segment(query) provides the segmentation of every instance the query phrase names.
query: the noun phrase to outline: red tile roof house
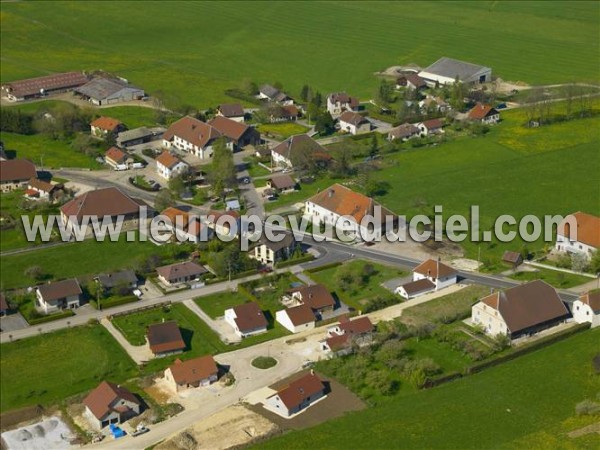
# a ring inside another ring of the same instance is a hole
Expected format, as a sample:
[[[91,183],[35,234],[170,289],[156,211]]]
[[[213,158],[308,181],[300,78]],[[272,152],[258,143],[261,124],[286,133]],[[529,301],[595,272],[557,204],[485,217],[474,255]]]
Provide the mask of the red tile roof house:
[[[175,177],[188,172],[190,168],[190,166],[176,155],[167,151],[162,152],[156,159],[156,169],[159,176],[168,180]]]
[[[340,115],[346,111],[358,111],[359,105],[360,103],[358,98],[349,96],[346,92],[340,92],[338,93],[332,93],[327,96],[327,110],[331,115],[335,117]]]
[[[36,178],[32,178],[27,185],[27,189],[25,193],[26,197],[31,199],[35,199],[46,200],[52,202],[54,199],[55,194],[59,191],[59,186]]]
[[[283,239],[277,242],[269,241],[264,234],[261,237],[254,247],[253,252],[249,256],[261,262],[262,264],[273,265],[280,261],[286,260],[290,258],[298,245],[293,233],[285,233]]]
[[[343,215],[347,218],[347,223],[352,224],[352,229],[346,232],[358,240],[366,236],[376,240],[382,237],[385,232],[386,216],[393,216],[392,212],[383,207],[371,198],[356,192],[340,184],[335,184],[310,198],[305,202],[304,213],[308,220],[320,224],[328,224],[335,226]],[[381,216],[378,220],[376,213],[376,207],[380,207]],[[366,223],[361,225],[364,218]]]
[[[497,124],[500,120],[500,113],[496,109],[489,105],[485,105],[478,102],[472,109],[468,111],[467,116],[467,120],[473,121],[480,122],[484,124]]]
[[[558,226],[555,249],[560,252],[571,254],[577,253],[585,256],[589,259],[596,250],[600,249],[600,217],[589,214],[579,211],[566,217],[564,221]],[[576,228],[571,226],[576,224]]]
[[[267,398],[263,404],[265,408],[283,417],[288,418],[305,410],[320,399],[326,396],[326,388],[320,377],[312,372],[312,371],[293,381],[288,385],[280,389],[273,395]]]
[[[116,147],[113,146],[106,152],[104,157],[107,164],[108,164],[114,168],[118,167],[116,166],[127,165],[133,163],[133,159],[126,153]]]
[[[138,226],[140,218],[140,207],[147,207],[148,220],[151,220],[153,212],[146,203],[139,199],[131,198],[116,187],[111,187],[87,192],[76,197],[65,204],[60,208],[61,218],[67,229],[72,231],[74,226],[78,224],[81,225],[85,216],[96,216],[100,224],[106,215],[115,223],[118,216],[123,216],[122,231],[134,229]],[[86,232],[86,237],[93,237],[93,226],[88,226]]]
[[[372,334],[374,330],[374,326],[368,316],[361,316],[352,320],[342,317],[337,325],[328,328],[327,332],[327,336],[325,340],[321,342],[321,349],[326,352],[331,352],[332,355],[341,355],[351,353],[355,345],[359,347],[372,344]]]
[[[208,355],[184,361],[178,359],[164,371],[164,379],[174,392],[179,392],[191,388],[196,388],[202,386],[207,386],[218,380],[218,368],[213,357]]]
[[[60,281],[47,283],[36,287],[37,308],[46,314],[56,312],[62,309],[74,309],[79,307],[82,294],[81,287],[76,279],[69,279]]]
[[[591,329],[600,326],[600,290],[597,290],[590,292],[581,295],[579,299],[573,302],[572,309],[573,318],[578,323],[591,323]]]
[[[85,414],[96,429],[101,429],[111,424],[119,424],[140,413],[141,407],[141,402],[137,397],[124,387],[105,381],[103,381],[100,385],[93,390],[88,395],[83,401],[85,408]]]
[[[431,134],[440,134],[444,133],[443,127],[444,123],[439,119],[431,119],[416,124],[420,131],[421,137],[427,136]]]
[[[234,234],[239,235],[241,223],[241,218],[239,213],[233,210],[227,211],[210,210],[207,214],[206,221],[208,227],[218,235],[223,236],[230,236]]]
[[[91,130],[91,134],[94,136],[103,138],[110,134],[115,136],[121,131],[125,130],[124,124],[118,120],[113,118],[103,116],[98,118],[91,122],[90,126]]]
[[[37,177],[37,173],[35,165],[28,160],[24,159],[0,160],[0,192],[9,192],[18,189],[25,188],[31,179]]]
[[[405,298],[412,298],[429,292],[438,290],[458,283],[458,271],[451,267],[437,260],[432,259],[428,259],[413,269],[413,281],[396,288],[395,292]]]
[[[174,232],[176,239],[180,242],[195,242],[193,243],[206,242],[213,237],[214,232],[207,224],[202,222],[199,217],[192,216],[186,211],[177,207],[170,207],[160,213],[160,215],[169,219],[170,224],[165,224],[168,229]]]
[[[368,119],[357,113],[350,111],[346,111],[339,117],[339,121],[340,131],[348,133],[354,135],[371,131],[371,124]]]
[[[476,325],[482,326],[487,334],[494,336],[501,334],[514,339],[535,334],[540,331],[549,328],[565,321],[569,316],[568,310],[553,287],[541,280],[535,280],[500,292],[496,292],[482,299],[472,307],[471,321]]]
[[[187,348],[176,321],[169,321],[150,325],[147,330],[146,337],[149,347],[155,357],[162,357],[183,352]]]
[[[297,152],[308,151],[312,152],[314,155],[316,160],[322,165],[327,165],[332,159],[331,155],[328,154],[324,148],[309,136],[305,134],[291,136],[271,150],[271,156],[273,164],[280,167],[294,167],[292,162],[294,158],[293,154]]]
[[[325,286],[317,283],[316,285],[306,286],[291,290],[291,298],[294,302],[295,305],[305,305],[311,308],[314,313],[319,315],[324,313],[333,311],[336,306],[336,302],[334,298]]]
[[[245,115],[242,105],[238,104],[222,104],[217,107],[217,115],[228,118],[237,122],[243,123]]]
[[[256,128],[221,116],[217,116],[207,123],[214,128],[231,142],[233,146],[233,151],[237,151],[249,145],[259,145],[261,142],[260,134]]]
[[[208,273],[208,270],[204,267],[191,261],[187,261],[185,262],[177,263],[159,267],[156,270],[159,280],[167,286],[199,280],[202,274]]]
[[[28,99],[45,96],[45,95],[69,91],[88,82],[88,78],[81,72],[68,72],[49,75],[41,77],[9,82],[2,85],[2,95],[6,97],[11,101],[22,101]]]
[[[213,151],[212,147],[216,139],[222,137],[222,134],[215,128],[206,123],[192,117],[186,116],[172,124],[163,135],[163,146],[168,149],[173,147],[177,149],[191,154],[201,159],[208,159],[212,157]],[[228,143],[229,148],[232,149],[232,144]]]
[[[266,332],[268,327],[268,322],[259,306],[256,302],[251,302],[235,306],[235,307],[225,310],[224,315],[225,322],[232,326],[236,334],[242,338]]]
[[[310,306],[302,304],[303,305],[295,306],[282,310],[276,312],[276,321],[293,333],[297,333],[315,328],[316,317]]]

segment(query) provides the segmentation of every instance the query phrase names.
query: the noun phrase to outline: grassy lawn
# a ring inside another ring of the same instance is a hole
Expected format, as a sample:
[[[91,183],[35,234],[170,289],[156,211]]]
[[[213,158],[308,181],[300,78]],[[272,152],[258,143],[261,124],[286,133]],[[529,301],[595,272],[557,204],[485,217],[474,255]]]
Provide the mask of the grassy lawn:
[[[59,279],[90,274],[96,274],[103,271],[134,267],[137,262],[152,255],[164,256],[166,263],[173,258],[174,252],[178,250],[174,245],[167,245],[158,247],[150,242],[126,242],[123,237],[117,242],[98,242],[91,239],[81,242],[64,244],[57,247],[36,250],[25,253],[5,256],[0,257],[0,275],[5,289],[29,286],[36,284],[36,281],[24,275],[24,271],[31,266],[40,266],[47,279]]]
[[[259,159],[255,157],[249,157],[244,160],[246,164],[246,168],[251,178],[262,176],[267,176],[271,174],[271,172],[258,164]],[[256,181],[254,184],[256,185]],[[264,163],[267,164],[269,163]]]
[[[194,300],[202,310],[212,318],[215,319],[223,316],[225,310],[249,301],[248,297],[242,293],[231,291],[226,291],[216,294],[212,294],[207,296],[199,297]]]
[[[597,354],[600,328],[581,333],[545,348],[477,374],[428,390],[399,392],[400,397],[392,398],[364,411],[352,413],[309,429],[290,433],[262,444],[261,448],[305,448],[309,445],[316,448],[340,448],[373,449],[373,434],[377,435],[377,447],[394,449],[401,441],[403,448],[565,448],[594,448],[598,437],[591,434],[571,441],[564,433],[592,423],[597,419],[590,417],[575,417],[575,405],[585,399],[594,399],[600,387],[600,377],[593,374],[591,359]]]
[[[62,330],[49,334],[26,339],[12,343],[2,344],[0,364],[1,394],[0,409],[4,411],[25,406],[39,404],[46,406],[53,404],[69,396],[91,389],[105,379],[115,382],[122,382],[136,375],[137,371],[135,364],[125,352],[102,326],[96,325]]]
[[[274,136],[283,140],[288,138],[289,136],[306,133],[308,130],[308,128],[302,125],[292,122],[285,123],[262,124],[257,127],[258,131],[268,136]]]
[[[299,184],[300,189],[292,192],[280,195],[277,199],[273,201],[265,202],[264,205],[266,211],[272,211],[276,209],[288,207],[296,203],[302,203],[307,199],[326,188],[339,181],[341,181],[326,175],[316,179],[312,184]]]
[[[582,173],[586,173],[592,186],[600,184],[600,155],[597,151],[600,139],[595,131],[600,123],[600,117],[581,119],[530,129],[521,126],[524,120],[522,111],[503,112],[503,121],[485,136],[458,139],[435,147],[408,150],[384,157],[381,169],[373,174],[377,180],[387,183],[388,191],[377,199],[393,211],[410,217],[416,214],[433,215],[434,205],[442,205],[444,220],[454,213],[469,217],[471,205],[479,205],[481,230],[492,229],[494,221],[500,214],[510,214],[518,220],[529,213],[541,218],[547,214],[566,214],[580,210],[600,216],[600,207],[596,195],[589,195],[588,184],[579,182]],[[525,246],[531,251],[543,248],[543,238],[528,244],[518,238],[513,242],[503,243],[496,240],[480,244],[481,260],[485,262],[498,263],[504,250],[519,250]],[[467,239],[462,244],[468,257],[476,259],[479,251],[478,244]],[[565,159],[574,154],[579,156],[565,165]],[[547,193],[560,191],[561,195],[556,197]]]
[[[4,132],[0,132],[0,139],[4,144],[6,150],[16,150],[16,157],[29,159],[39,167],[43,162],[44,169],[75,167],[97,169],[102,167],[95,159],[73,149],[69,145],[63,141],[50,139],[50,138],[40,134],[30,135],[22,135],[14,133]]]
[[[598,4],[594,2],[513,2],[485,3],[473,2],[423,3],[417,8],[407,8],[404,4],[356,2],[346,4],[305,2],[275,4],[268,2],[230,4],[217,2],[183,3],[176,8],[159,2],[148,4],[141,10],[136,3],[108,3],[99,9],[96,2],[60,2],[45,3],[12,2],[2,6],[3,61],[1,71],[1,82],[59,71],[100,69],[116,73],[152,93],[161,90],[171,101],[205,108],[229,100],[224,93],[225,89],[239,87],[246,78],[260,83],[281,81],[290,94],[297,95],[305,82],[324,94],[341,89],[363,98],[371,97],[379,82],[372,73],[395,64],[415,63],[425,66],[445,55],[491,67],[496,75],[506,80],[519,80],[536,84],[597,79],[598,55]],[[493,40],[479,39],[483,35],[499,28],[499,24],[510,24],[510,32],[500,33]],[[419,36],[426,22],[428,39],[419,45],[405,36]],[[331,59],[353,60],[353,71]],[[251,21],[247,17],[260,17],[274,26],[265,27],[262,21]],[[290,64],[290,54],[297,61],[311,61],[306,65]],[[516,51],[525,41],[529,52]],[[360,39],[356,38],[357,23],[361,24]],[[290,27],[289,23],[300,23],[300,27]],[[298,39],[299,33],[309,39]],[[115,25],[107,29],[106,22]],[[93,15],[94,21],[84,20]],[[234,22],[240,26],[229,27]]]
[[[315,282],[325,285],[331,292],[339,297],[341,301],[358,310],[362,309],[369,299],[380,296],[385,297],[393,294],[380,284],[385,281],[394,278],[402,277],[408,274],[396,268],[359,260],[354,260],[343,265],[308,274]],[[338,277],[341,270],[351,270],[346,268],[348,267],[359,274],[366,264],[373,266],[375,270],[374,275],[370,276],[368,282],[365,286],[357,286],[346,291],[342,290],[339,284]]]
[[[113,323],[122,333],[129,342],[134,345],[141,345],[145,344],[146,329],[149,325],[172,320],[176,320],[188,349],[182,354],[151,360],[144,367],[144,373],[152,373],[165,368],[178,358],[189,359],[198,356],[223,352],[226,348],[219,338],[204,322],[183,304],[178,303],[165,308],[157,308],[113,318]]]
[[[152,108],[148,107],[130,106],[114,106],[116,107],[104,108],[98,112],[104,115],[117,119],[124,123],[129,129],[137,128],[142,126],[151,127],[158,126],[156,119],[157,118],[156,111]]]
[[[136,175],[134,179],[134,184],[143,188],[150,189],[152,189],[152,186],[150,184],[143,175]]]
[[[509,277],[522,282],[540,279],[545,281],[556,288],[562,289],[566,289],[593,281],[593,278],[547,269],[537,268],[535,272],[517,272]]]

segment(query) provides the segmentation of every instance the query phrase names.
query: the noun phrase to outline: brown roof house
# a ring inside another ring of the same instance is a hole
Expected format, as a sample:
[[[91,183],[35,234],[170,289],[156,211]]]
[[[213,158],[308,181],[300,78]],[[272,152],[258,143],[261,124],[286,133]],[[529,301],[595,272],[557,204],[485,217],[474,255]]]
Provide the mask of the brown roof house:
[[[298,183],[289,175],[283,174],[273,176],[267,180],[267,186],[270,188],[275,190],[279,193],[284,193],[291,192],[297,189]]]
[[[82,294],[82,291],[78,281],[74,278],[60,281],[47,283],[36,287],[36,295],[38,310],[46,314],[56,312],[62,309],[75,309],[79,307]]]
[[[338,120],[339,122],[340,130],[354,135],[371,131],[371,122],[366,118],[360,114],[350,111],[346,111],[340,115]]]
[[[458,283],[458,271],[451,267],[437,260],[432,259],[428,259],[413,269],[413,281],[400,286],[396,288],[395,292],[405,298],[412,298],[426,293],[432,291],[438,290]]]
[[[305,134],[291,136],[279,144],[271,150],[271,156],[273,164],[280,167],[293,167],[294,154],[305,151],[313,154],[315,159],[319,164],[326,165],[332,160],[332,158],[321,145],[309,136]]]
[[[190,166],[176,155],[168,151],[163,151],[156,159],[156,169],[159,176],[168,180],[188,172],[190,168]]]
[[[235,103],[237,104],[222,104],[217,107],[217,115],[220,116],[225,117],[234,121],[243,123],[245,114],[242,105]]]
[[[270,241],[264,233],[254,247],[254,252],[250,256],[264,264],[272,265],[280,261],[289,259],[295,251],[298,244],[293,234],[285,232],[283,239],[276,242]]]
[[[304,215],[314,223],[335,226],[340,224],[342,216],[348,225],[346,229],[347,234],[351,235],[356,239],[372,238],[368,240],[381,238],[385,230],[386,216],[394,216],[391,212],[376,202],[371,198],[350,189],[340,184],[335,184],[314,195],[305,202]]]
[[[99,430],[111,424],[119,424],[140,413],[141,407],[141,402],[137,397],[124,387],[105,381],[103,381],[100,385],[90,392],[83,402],[85,409],[85,414],[90,422]]]
[[[291,291],[291,298],[296,305],[304,305],[310,307],[313,312],[320,315],[324,313],[333,311],[337,305],[335,300],[329,291],[324,285],[317,284],[315,285],[307,286],[296,288]]]
[[[335,117],[340,115],[346,111],[358,111],[359,106],[360,102],[359,102],[358,98],[349,96],[346,92],[341,92],[339,93],[332,93],[328,95],[327,100],[327,110],[331,115]]]
[[[174,392],[178,392],[186,389],[209,385],[218,380],[218,368],[212,355],[206,355],[184,361],[176,359],[174,363],[165,370],[164,375],[164,379]]]
[[[186,349],[186,345],[176,321],[169,321],[148,326],[146,337],[149,347],[155,357],[162,357],[182,352]]]
[[[156,268],[158,279],[167,286],[171,286],[175,284],[191,282],[199,279],[200,276],[208,272],[206,268],[192,261],[184,261],[186,262],[176,263]]]
[[[521,254],[522,253],[511,251],[505,251],[502,257],[502,262],[514,268],[515,268],[522,264],[523,262],[523,258]]]
[[[195,216],[180,208],[176,207],[170,207],[159,213],[171,222],[165,222],[166,228],[170,229],[175,235],[178,242],[206,242],[212,237],[213,231],[207,224],[202,222],[200,217]]]
[[[9,192],[18,189],[25,188],[31,179],[37,177],[37,173],[35,165],[28,160],[24,159],[0,160],[0,192]]]
[[[325,386],[320,377],[311,371],[278,390],[275,394],[269,397],[264,401],[263,406],[267,409],[283,417],[288,418],[305,410],[317,401],[326,396]]]
[[[513,339],[526,335],[531,335],[565,321],[570,313],[553,287],[541,280],[535,280],[506,290],[494,293],[485,297],[472,307],[472,322],[483,327],[486,333],[492,336],[500,334],[505,335]]]
[[[427,82],[416,73],[412,72],[406,72],[397,78],[396,83],[396,88],[398,89],[404,87],[415,90],[419,90],[423,89],[427,87]]]
[[[138,286],[138,280],[135,271],[128,269],[118,271],[99,275],[95,278],[106,294],[114,293],[120,295],[124,295],[129,294],[135,290]]]
[[[406,123],[396,127],[392,129],[388,132],[388,140],[392,141],[398,139],[404,141],[408,140],[415,137],[418,137],[420,133],[420,129],[412,124]]]
[[[168,149],[175,148],[193,155],[201,159],[208,159],[212,157],[213,151],[212,147],[216,139],[223,136],[217,129],[206,123],[192,117],[186,116],[172,124],[163,135],[163,146]],[[228,144],[231,149],[232,144]]]
[[[443,121],[439,119],[432,119],[422,122],[415,124],[419,128],[421,137],[431,135],[440,134],[444,133],[443,127],[444,125]]]
[[[43,200],[53,202],[58,194],[62,189],[58,184],[53,184],[36,178],[32,178],[29,182],[26,189],[25,196],[30,199]]]
[[[361,316],[352,320],[343,317],[338,324],[332,327],[328,328],[325,341],[321,341],[321,349],[326,352],[331,352],[331,355],[342,355],[351,353],[354,346],[363,346],[372,344],[372,334],[374,330],[374,326],[368,316]]]
[[[574,320],[578,323],[583,323],[590,322],[592,328],[600,326],[600,290],[595,290],[581,295],[579,299],[573,302],[572,309],[572,313]]]
[[[303,304],[282,310],[276,312],[276,321],[293,333],[296,333],[314,328],[316,320],[315,314],[310,306]]]
[[[107,164],[108,164],[114,168],[116,168],[120,166],[127,165],[134,162],[133,158],[129,155],[123,151],[118,148],[113,146],[106,152],[104,157]]]
[[[126,231],[137,227],[145,211],[141,208],[146,208],[145,213],[150,219],[153,213],[146,203],[139,199],[131,198],[116,187],[108,187],[87,192],[73,199],[65,204],[60,208],[61,218],[67,229],[74,233],[77,226],[85,224],[86,217],[95,217],[101,224],[105,217],[110,219],[114,224],[120,217],[123,221],[121,230]],[[88,226],[85,230],[85,235],[88,237],[93,235],[94,231],[92,226]]]
[[[214,128],[224,136],[232,143],[234,152],[248,145],[258,145],[261,141],[260,134],[256,128],[222,116],[217,116],[207,123]]]
[[[268,327],[268,322],[259,306],[256,302],[251,302],[235,306],[235,307],[225,310],[224,315],[224,320],[233,327],[237,335],[243,338],[253,335],[266,332]]]
[[[68,72],[55,74],[34,78],[10,82],[3,84],[1,88],[3,96],[7,97],[11,101],[22,101],[27,99],[45,96],[49,94],[64,92],[71,90],[88,82],[88,78],[81,72]]]
[[[579,211],[575,213],[568,215],[562,223],[558,226],[557,233],[557,238],[555,248],[557,251],[572,254],[577,253],[585,256],[590,259],[594,251],[600,250],[600,217]]]
[[[481,103],[477,103],[472,109],[468,111],[467,115],[467,119],[471,121],[480,122],[484,124],[497,124],[500,120],[500,113],[496,109],[489,105],[486,105]]]
[[[91,133],[94,136],[103,138],[110,134],[116,137],[119,132],[125,130],[125,127],[123,123],[117,119],[112,118],[110,117],[102,116],[92,121],[90,125]]]

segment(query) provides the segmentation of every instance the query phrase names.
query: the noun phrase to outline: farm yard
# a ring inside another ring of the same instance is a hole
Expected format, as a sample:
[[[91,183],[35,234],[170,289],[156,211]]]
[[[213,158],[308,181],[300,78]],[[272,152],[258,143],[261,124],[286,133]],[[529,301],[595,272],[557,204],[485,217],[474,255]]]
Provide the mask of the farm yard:
[[[291,448],[300,449],[310,445],[316,448],[349,447],[359,449],[373,448],[373,433],[354,433],[357,429],[374,430],[377,434],[379,446],[392,448],[402,441],[404,448],[537,448],[569,446],[576,448],[593,448],[598,437],[592,433],[576,438],[567,438],[564,434],[593,423],[597,419],[589,416],[575,416],[575,404],[595,397],[600,387],[598,376],[593,374],[592,358],[597,354],[600,330],[596,329],[578,334],[555,344],[483,372],[432,389],[400,392],[400,397],[381,401],[375,406],[314,427],[309,430],[293,432],[260,445],[264,449]]]
[[[39,3],[16,2],[4,4],[2,10],[2,82],[70,70],[103,70],[116,73],[153,94],[160,91],[169,102],[207,107],[231,100],[224,93],[225,89],[236,88],[247,78],[259,83],[280,81],[289,92],[295,95],[306,82],[323,92],[345,89],[361,97],[371,97],[377,82],[372,73],[393,65],[413,63],[425,66],[445,55],[468,61],[476,61],[493,68],[502,79],[539,84],[595,80],[597,76],[598,59],[597,24],[600,5],[593,2],[564,3],[508,2],[472,2],[420,3],[415,8],[403,3],[352,2],[341,7],[335,3],[287,3],[259,2],[230,4],[217,2],[179,2],[176,9],[167,4],[149,3],[141,11],[135,3],[108,3],[99,8],[95,2],[77,3],[67,2]],[[493,29],[495,39],[480,39]],[[310,64],[289,64],[290,57]],[[247,17],[260,17],[261,21],[247,21]],[[427,29],[427,39],[421,38],[423,29]],[[356,29],[360,18],[360,39]],[[528,51],[516,51],[525,44]],[[344,63],[352,60],[352,70]],[[94,20],[81,20],[92,15]]]

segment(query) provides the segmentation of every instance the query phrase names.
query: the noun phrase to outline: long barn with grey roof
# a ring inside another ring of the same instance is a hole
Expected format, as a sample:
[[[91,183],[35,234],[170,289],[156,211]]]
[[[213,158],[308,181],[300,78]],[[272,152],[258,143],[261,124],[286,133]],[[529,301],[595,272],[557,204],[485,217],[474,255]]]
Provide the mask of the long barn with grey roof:
[[[457,78],[461,83],[484,83],[492,80],[492,69],[487,67],[446,57],[442,57],[430,66],[424,69],[418,74],[421,78],[425,79],[428,84],[433,86],[437,84],[444,85],[453,84]]]

